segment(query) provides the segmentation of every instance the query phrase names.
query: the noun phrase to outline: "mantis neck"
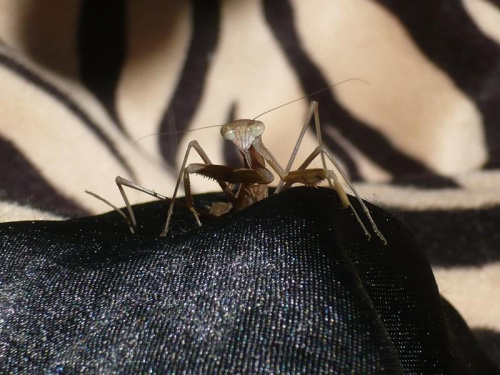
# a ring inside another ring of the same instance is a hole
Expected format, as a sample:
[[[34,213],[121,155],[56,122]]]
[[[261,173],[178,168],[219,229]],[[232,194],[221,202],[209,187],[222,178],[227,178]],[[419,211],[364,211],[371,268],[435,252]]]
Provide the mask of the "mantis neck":
[[[285,178],[286,174],[285,170],[281,167],[274,157],[270,152],[265,146],[262,141],[260,137],[256,138],[252,144],[252,146],[258,154],[268,162],[270,166],[282,179]]]

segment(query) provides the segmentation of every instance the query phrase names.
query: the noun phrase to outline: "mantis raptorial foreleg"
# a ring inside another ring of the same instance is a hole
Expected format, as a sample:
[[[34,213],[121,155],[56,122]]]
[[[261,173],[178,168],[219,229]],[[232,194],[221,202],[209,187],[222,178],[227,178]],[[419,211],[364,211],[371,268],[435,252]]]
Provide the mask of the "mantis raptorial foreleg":
[[[191,167],[202,166],[214,166],[205,152],[201,147],[197,141],[191,141],[188,146],[177,181],[167,214],[167,220],[160,236],[165,236],[168,230],[178,190],[181,180],[184,180],[184,187],[185,191],[186,205],[193,214],[198,225],[202,225],[199,219],[199,215],[194,206],[190,186],[189,173],[198,173]],[[145,193],[159,199],[168,200],[166,196],[160,194],[154,191],[143,187],[133,182],[122,177],[118,176],[115,180],[126,206],[129,216],[128,216],[120,209],[104,198],[90,191],[86,192],[110,206],[122,216],[126,222],[132,234],[136,232],[137,226],[137,222],[131,205],[123,187],[125,186]],[[189,155],[192,148],[195,150],[206,164],[190,164],[187,168],[186,166]],[[227,196],[230,202],[235,203],[235,197],[229,187],[225,182],[218,180],[219,185]]]
[[[191,149],[195,150],[206,164],[207,165],[214,165],[197,141],[191,141],[188,146],[182,164],[168,211],[165,225],[160,235],[163,237],[167,234],[169,227],[175,201],[181,180],[184,180],[186,203],[188,207],[193,214],[199,226],[201,226],[198,216],[199,216],[198,212],[195,210],[191,193],[189,177],[189,173],[197,173],[193,171],[186,170],[186,166]],[[231,202],[233,203],[237,200],[226,182],[218,180],[219,185]]]

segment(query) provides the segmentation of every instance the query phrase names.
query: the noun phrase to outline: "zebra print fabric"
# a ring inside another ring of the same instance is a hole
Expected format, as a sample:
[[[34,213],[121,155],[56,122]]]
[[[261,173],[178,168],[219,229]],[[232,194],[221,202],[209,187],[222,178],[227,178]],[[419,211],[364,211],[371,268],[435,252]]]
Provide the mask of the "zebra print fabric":
[[[304,120],[308,99],[319,101],[324,143],[336,156],[363,197],[397,214],[414,232],[429,257],[442,294],[459,310],[488,354],[500,364],[500,126],[500,3],[495,0],[464,0],[460,2],[424,0],[410,4],[394,0],[234,1],[76,1],[68,2],[0,2],[0,154],[0,221],[71,218],[104,212],[108,207],[83,193],[88,188],[120,206],[121,198],[112,179],[119,175],[166,195],[171,195],[187,143],[196,138],[215,163],[239,164],[235,151],[224,143],[217,128],[188,132],[184,131],[224,123],[235,118],[252,118],[265,111],[323,88],[331,89],[273,111],[259,118],[268,125],[263,140],[281,163],[285,165]],[[304,160],[318,142],[312,128],[307,134],[296,160]],[[193,179],[194,192],[216,191],[219,186],[204,179]],[[148,201],[150,197],[130,192],[132,203]],[[355,79],[334,87],[334,83]]]

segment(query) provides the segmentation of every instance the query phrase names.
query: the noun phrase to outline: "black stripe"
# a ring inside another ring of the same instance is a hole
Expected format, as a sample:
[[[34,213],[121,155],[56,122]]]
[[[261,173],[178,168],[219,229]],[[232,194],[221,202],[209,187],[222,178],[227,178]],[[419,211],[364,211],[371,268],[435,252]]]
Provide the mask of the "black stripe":
[[[83,83],[101,102],[120,130],[125,133],[116,109],[116,92],[122,68],[126,54],[126,1],[122,0],[118,1],[85,0],[82,4],[80,15],[78,35],[78,49],[80,60],[80,76]]]
[[[463,7],[463,3],[459,1],[437,0],[423,0],[416,2],[405,2],[397,0],[377,0],[386,7],[400,19],[420,49],[436,64],[450,76],[460,89],[466,93],[476,104],[482,113],[490,159],[487,168],[500,168],[500,128],[497,123],[500,116],[500,52],[499,45],[484,34],[477,26]]]
[[[500,206],[494,208],[454,210],[440,210],[410,211],[389,209],[404,222],[417,237],[420,243],[422,250],[426,252],[429,261],[432,265],[445,267],[464,266],[479,266],[500,261],[500,232],[497,227],[500,222]]]
[[[320,104],[320,117],[323,125],[335,127],[341,134],[358,148],[374,162],[394,175],[395,180],[400,176],[420,174],[435,175],[426,166],[397,149],[381,134],[364,123],[356,119],[347,111],[339,105],[331,91],[326,91],[314,97]],[[289,61],[299,78],[304,92],[310,93],[322,88],[328,87],[329,83],[320,70],[308,56],[301,44],[295,28],[293,10],[287,0],[264,0],[265,18]],[[357,180],[361,178],[356,165],[346,150],[332,137],[325,134],[324,143],[340,157],[349,171],[352,180]],[[443,179],[444,186],[456,185],[451,181]]]
[[[0,137],[0,169],[2,172],[2,178],[0,178],[0,192],[2,200],[15,202],[32,207],[67,216],[86,216],[90,214],[89,212],[70,199],[64,196],[43,177],[39,172],[12,143]]]
[[[0,54],[0,63],[7,67],[41,90],[56,100],[82,122],[102,143],[133,179],[135,178],[135,174],[126,160],[119,152],[114,144],[82,108],[68,96],[53,85],[15,60],[8,56]]]
[[[220,16],[219,2],[215,0],[192,0],[192,34],[188,53],[176,88],[172,99],[161,121],[159,132],[163,133],[175,130],[187,130],[200,102],[207,73],[210,66],[210,59],[218,43]],[[159,143],[161,152],[164,159],[169,165],[175,168],[176,157],[181,137],[174,134],[165,137],[159,137]]]
[[[499,370],[491,360],[500,360],[499,353],[495,356],[491,348],[481,335],[484,332],[490,339],[492,334],[498,337],[498,333],[490,330],[480,330],[482,329],[470,330],[460,313],[453,307],[449,301],[442,297],[441,301],[443,317],[445,321],[450,347],[450,351],[455,354],[457,360],[455,364],[453,374],[500,374]],[[490,354],[490,359],[486,354]]]

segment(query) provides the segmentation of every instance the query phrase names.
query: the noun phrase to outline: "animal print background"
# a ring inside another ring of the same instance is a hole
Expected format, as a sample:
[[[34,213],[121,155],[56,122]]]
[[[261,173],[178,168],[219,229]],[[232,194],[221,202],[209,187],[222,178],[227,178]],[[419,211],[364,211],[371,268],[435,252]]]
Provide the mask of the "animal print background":
[[[284,166],[303,123],[309,100],[319,101],[324,142],[338,158],[363,197],[395,213],[412,229],[430,260],[442,294],[459,310],[488,354],[500,364],[500,2],[496,0],[424,0],[412,2],[381,0],[164,1],[156,0],[106,2],[86,0],[0,1],[0,221],[58,219],[94,214],[110,210],[101,202],[83,193],[88,188],[118,205],[123,205],[113,180],[118,174],[166,195],[171,195],[187,143],[196,138],[215,163],[238,164],[238,155],[221,139],[218,128],[183,133],[179,131],[220,124],[236,118],[248,118],[341,81],[350,80],[314,96],[277,109],[259,118],[267,124],[264,142]],[[317,142],[312,128],[307,134],[296,161],[301,162],[314,148]],[[193,177],[194,192],[216,191],[219,185]],[[129,195],[134,203],[149,201],[150,197],[131,191]]]

